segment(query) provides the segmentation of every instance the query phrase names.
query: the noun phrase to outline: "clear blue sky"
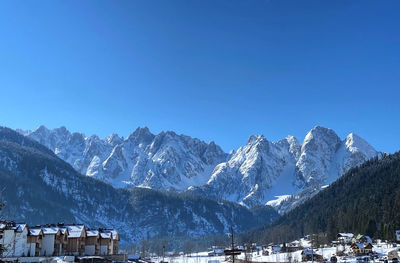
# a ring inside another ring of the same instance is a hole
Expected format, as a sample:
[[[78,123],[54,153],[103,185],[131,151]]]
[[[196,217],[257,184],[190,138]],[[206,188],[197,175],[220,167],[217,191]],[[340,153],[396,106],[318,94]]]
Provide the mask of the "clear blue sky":
[[[33,129],[42,124],[52,128],[64,125],[69,129],[103,137],[113,132],[126,136],[138,126],[147,126],[155,133],[165,130],[172,130],[208,141],[213,140],[227,151],[244,144],[251,134],[264,134],[269,140],[279,140],[289,134],[295,135],[302,141],[307,131],[316,125],[333,128],[342,138],[351,131],[359,134],[379,150],[393,152],[400,149],[400,1],[350,1],[288,1],[284,0],[156,1],[20,1],[0,1],[0,124],[13,128]]]

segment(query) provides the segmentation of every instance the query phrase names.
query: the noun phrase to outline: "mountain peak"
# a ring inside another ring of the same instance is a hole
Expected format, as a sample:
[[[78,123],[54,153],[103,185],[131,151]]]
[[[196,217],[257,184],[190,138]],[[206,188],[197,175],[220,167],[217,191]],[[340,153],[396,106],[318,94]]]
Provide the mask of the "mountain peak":
[[[276,142],[270,142],[261,134],[249,136],[247,144],[227,155],[213,140],[207,143],[196,138],[170,131],[161,132],[156,135],[152,134],[148,127],[138,127],[125,141],[116,134],[112,134],[102,140],[95,136],[86,137],[82,134],[70,134],[65,127],[50,130],[42,126],[27,136],[43,144],[69,163],[81,173],[106,181],[117,187],[149,187],[157,189],[174,189],[181,192],[191,186],[201,188],[201,194],[242,203],[251,206],[265,203],[278,195],[296,194],[301,189],[332,181],[350,168],[358,165],[376,155],[376,151],[366,142],[355,134],[350,134],[342,141],[332,129],[316,126],[308,132],[302,144],[292,134]],[[230,192],[223,191],[228,184],[232,186]]]
[[[324,134],[333,134],[337,135],[336,134],[332,129],[321,126],[317,126],[319,125],[316,126],[310,130],[308,134],[306,135]]]
[[[119,134],[113,133],[109,135],[106,139],[106,142],[107,140],[108,144],[113,145],[120,144],[122,142],[122,138],[117,135]]]
[[[49,132],[49,129],[43,125],[41,125],[32,132],[45,133]]]
[[[265,139],[264,135],[258,134],[260,135],[251,135],[248,140],[247,144],[253,144],[258,143],[262,141],[266,141],[266,137]]]
[[[311,145],[317,147],[321,147],[320,145],[321,143],[326,144],[337,144],[341,142],[341,141],[339,137],[332,129],[323,127],[321,126],[316,126],[308,132],[303,142],[302,148],[306,147],[307,145]]]
[[[127,140],[129,141],[133,141],[150,142],[154,137],[154,135],[150,132],[149,128],[145,126],[146,127],[138,127],[132,134],[128,136]]]
[[[351,152],[355,152],[360,151],[366,154],[367,157],[370,158],[377,155],[377,151],[368,143],[363,139],[357,135],[353,133],[351,133],[346,137],[345,142],[346,148]]]

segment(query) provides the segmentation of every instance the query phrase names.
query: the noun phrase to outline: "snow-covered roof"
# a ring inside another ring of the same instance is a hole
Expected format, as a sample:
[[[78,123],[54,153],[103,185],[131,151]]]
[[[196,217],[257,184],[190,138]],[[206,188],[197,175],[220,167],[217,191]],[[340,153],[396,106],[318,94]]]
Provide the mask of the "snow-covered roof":
[[[373,246],[372,245],[371,243],[365,243],[367,244],[361,243],[355,243],[351,245],[353,246],[352,247],[356,246],[360,248],[360,249],[364,249],[365,248],[369,245]]]
[[[372,244],[372,240],[369,236],[365,236],[365,238],[367,241],[368,242]]]
[[[65,227],[59,227],[59,229],[63,235],[64,235],[67,230],[67,228]]]
[[[102,235],[101,237],[104,238],[111,238],[108,236],[109,235],[111,235],[111,237],[113,240],[117,240],[118,239],[118,235],[119,235],[117,231],[114,229],[100,229],[100,233],[103,234],[109,234],[107,235]]]
[[[354,245],[360,248],[361,249],[365,248],[364,247],[364,244],[362,243],[355,243]]]
[[[66,226],[69,232],[73,232],[77,231],[82,232],[84,229],[84,225],[68,225]]]
[[[114,240],[116,240],[118,236],[118,232],[117,231],[113,229],[112,231],[111,229],[112,236]]]
[[[71,238],[77,238],[81,237],[83,232],[85,228],[85,226],[83,225],[67,225],[68,233],[68,237]]]
[[[48,235],[53,235],[57,234],[57,233],[60,229],[58,227],[52,226],[50,227],[42,227],[43,233],[43,234]]]
[[[87,237],[94,237],[99,235],[99,231],[97,230],[88,230],[86,231],[87,233]]]
[[[12,221],[1,221],[0,224],[0,229],[4,229],[7,228],[16,232],[22,232],[27,226],[27,224],[23,223],[16,223]]]
[[[23,231],[27,226],[27,224],[23,223],[18,223],[10,229],[14,230],[16,232],[23,232]]]
[[[338,233],[338,237],[342,237],[353,238],[354,234],[350,233]]]
[[[42,233],[43,233],[41,228],[30,228],[29,231],[29,235],[34,236],[38,236]]]
[[[101,233],[100,234],[101,238],[109,238],[107,239],[112,238],[112,236],[111,232],[103,232]]]
[[[272,245],[272,250],[275,251],[280,251],[281,249],[282,248],[278,245],[274,245],[273,247]]]
[[[312,250],[309,249],[305,249],[305,251],[304,249],[302,253],[306,255],[316,255],[316,252]]]

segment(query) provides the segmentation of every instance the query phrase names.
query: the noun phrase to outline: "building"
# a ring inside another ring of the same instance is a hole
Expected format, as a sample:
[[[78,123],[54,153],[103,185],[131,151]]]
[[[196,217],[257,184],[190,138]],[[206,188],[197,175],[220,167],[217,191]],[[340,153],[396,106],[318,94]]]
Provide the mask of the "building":
[[[68,237],[67,250],[66,252],[67,254],[76,256],[85,254],[85,249],[86,231],[86,227],[83,225],[77,224],[73,224],[71,225],[67,225],[65,226],[68,231]]]
[[[367,255],[371,253],[372,251],[373,245],[370,243],[353,243],[351,246],[352,251],[354,255],[358,256],[363,255]]]
[[[89,230],[89,229],[85,232],[87,232],[85,246],[85,255],[100,255],[100,234],[98,230]]]
[[[0,228],[3,232],[0,240],[0,243],[4,251],[2,252],[1,257],[19,257],[27,255],[27,238],[29,231],[28,225],[12,222],[2,221],[0,224]]]
[[[113,229],[97,229],[86,230],[85,225],[79,224],[65,225],[62,223],[50,225],[38,225],[30,227],[26,224],[19,224],[12,222],[0,221],[0,246],[5,249],[1,252],[0,257],[8,258],[25,257],[38,257],[65,256],[69,255],[74,256],[85,256],[114,255],[118,254],[120,237],[119,233]]]
[[[225,255],[224,250],[223,248],[216,246],[212,246],[210,251],[208,252],[208,256],[221,256]]]
[[[41,228],[30,228],[29,231],[29,233],[27,237],[27,243],[28,249],[27,256],[34,257],[40,256],[40,253],[42,244],[43,236],[43,232]]]
[[[55,236],[54,251],[54,255],[59,256],[65,255],[67,250],[68,242],[68,237],[69,233],[67,228],[61,228],[57,226],[60,232]]]
[[[288,243],[287,242],[284,248],[285,252],[293,252],[297,251],[302,250],[302,247],[300,241],[296,240],[295,241]]]
[[[350,233],[338,233],[337,235],[337,239],[339,242],[339,243],[343,244],[347,244],[351,243],[352,240],[354,236],[354,234]]]
[[[57,238],[55,237],[60,237],[61,235],[61,230],[55,225],[47,225],[45,226],[41,226],[40,228],[42,229],[43,233],[43,237],[42,244],[40,252],[40,256],[52,256],[56,255],[56,253],[60,252],[60,244],[57,244]]]
[[[99,230],[100,234],[100,255],[109,255],[114,253],[112,253],[113,241],[112,232],[106,231],[105,231],[102,229]]]
[[[371,244],[373,243],[371,238],[368,236],[366,236],[359,234],[351,240],[353,241],[351,242],[356,243],[371,243]]]
[[[313,261],[322,262],[323,260],[323,259],[322,255],[316,254],[316,252],[312,250],[308,249],[306,249],[301,252],[302,257],[302,261]]]

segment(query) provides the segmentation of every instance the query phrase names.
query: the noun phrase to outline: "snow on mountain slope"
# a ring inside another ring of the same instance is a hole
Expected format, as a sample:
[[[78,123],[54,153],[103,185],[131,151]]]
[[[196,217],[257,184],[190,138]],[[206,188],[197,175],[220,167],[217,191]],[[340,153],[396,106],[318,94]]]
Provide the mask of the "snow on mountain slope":
[[[267,203],[276,208],[280,214],[286,213],[309,199],[320,191],[328,186],[323,184],[328,184],[332,183],[351,168],[357,166],[374,157],[378,156],[378,152],[364,140],[360,137],[352,133],[347,136],[345,140],[338,143],[337,137],[332,130],[320,127],[315,127],[305,138],[302,149],[302,156],[297,163],[298,167],[296,178],[300,170],[305,178],[301,183],[308,186],[303,188],[300,192],[293,195],[289,198],[279,198],[274,202]],[[318,146],[330,149],[323,152],[330,153],[316,159],[315,157],[319,151],[315,151],[308,154],[309,150],[305,149],[303,154],[303,148],[307,148],[316,142],[312,140],[321,140],[320,136],[325,137],[324,142],[319,142]],[[305,167],[312,169],[299,169]],[[311,165],[310,158],[314,161]]]
[[[94,177],[110,183],[116,187],[125,187],[138,186],[159,189],[170,189],[183,190],[190,186],[205,184],[209,179],[211,171],[218,163],[225,161],[227,154],[213,142],[207,143],[191,137],[170,132],[163,132],[154,136],[147,127],[137,129],[125,140],[114,134],[102,140],[95,135],[87,137],[80,133],[70,133],[65,127],[49,130],[43,126],[40,127],[27,135],[55,152],[57,156],[71,164],[76,170],[85,175]]]
[[[329,171],[331,163],[335,154],[339,148],[342,142],[333,130],[318,126],[317,126],[308,133],[305,138],[301,148],[301,153],[296,165],[296,184],[301,188],[325,181],[327,175]]]
[[[231,157],[229,161],[220,164],[215,168],[211,177],[207,184],[200,190],[210,196],[222,199],[238,202],[249,206],[253,206],[268,201],[268,191],[273,187],[288,168],[292,167],[294,171],[295,160],[293,153],[298,152],[300,147],[298,142],[295,138],[291,136],[276,143],[270,142],[261,135],[251,136],[245,146],[238,149]],[[197,188],[192,191],[199,191]]]
[[[83,176],[77,172],[68,164],[42,145],[7,128],[0,127],[0,187],[2,191],[2,200],[7,204],[2,211],[2,216],[31,224],[39,224],[55,222],[64,222],[69,223],[76,222],[83,223],[90,227],[114,227],[121,235],[122,240],[125,244],[138,242],[143,238],[150,238],[156,236],[165,238],[183,236],[189,237],[216,234],[223,234],[229,231],[229,227],[234,226],[236,232],[244,231],[270,222],[277,217],[277,213],[270,207],[264,207],[252,210],[231,202],[222,202],[201,197],[141,188],[125,189],[116,189],[105,183],[87,176]]]
[[[208,143],[169,131],[154,135],[146,127],[136,129],[128,138],[124,139],[115,134],[103,139],[94,136],[86,137],[80,133],[71,133],[63,127],[51,131],[42,126],[32,132],[20,131],[51,149],[56,155],[69,163],[80,173],[100,179],[121,188],[138,186],[148,188],[184,191],[240,203],[250,207],[260,204],[283,204],[294,198],[287,198],[282,202],[272,201],[284,195],[295,195],[301,192],[305,193],[314,192],[308,189],[319,189],[322,185],[331,183],[350,168],[358,165],[378,154],[366,141],[354,134],[349,134],[343,142],[332,129],[317,126],[307,133],[302,144],[293,136],[289,136],[277,142],[271,142],[261,135],[251,136],[246,145],[228,154],[223,152],[221,148],[213,142]],[[302,194],[302,200],[307,198],[307,194]],[[286,203],[284,207],[293,207]]]

